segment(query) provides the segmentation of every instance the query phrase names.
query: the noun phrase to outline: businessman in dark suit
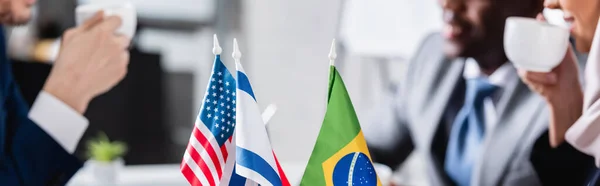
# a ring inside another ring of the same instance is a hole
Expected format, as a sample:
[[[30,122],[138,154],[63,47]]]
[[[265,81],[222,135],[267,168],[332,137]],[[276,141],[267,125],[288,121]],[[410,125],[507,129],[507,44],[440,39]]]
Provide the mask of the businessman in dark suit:
[[[109,90],[125,76],[129,59],[128,46],[131,39],[113,34],[122,21],[117,17],[106,17],[99,13],[81,26],[67,31],[62,38],[61,49],[52,71],[43,89],[30,110],[20,94],[18,86],[14,81],[6,51],[6,36],[2,27],[0,30],[0,185],[5,186],[36,185],[65,185],[69,179],[83,164],[72,154],[83,133],[88,125],[88,121],[82,115],[91,99]],[[31,8],[36,0],[0,0],[0,23],[7,25],[16,25],[26,23],[30,17]]]
[[[439,0],[444,12],[443,16],[445,24],[442,34],[433,34],[425,39],[415,56],[409,63],[402,87],[392,99],[376,106],[377,110],[366,120],[364,130],[374,160],[396,168],[414,150],[425,156],[430,185],[492,186],[583,185],[591,172],[592,162],[589,156],[579,152],[567,143],[555,144],[557,148],[552,148],[548,134],[549,111],[543,98],[533,92],[520,80],[516,70],[508,60],[504,52],[503,41],[505,19],[510,16],[533,17],[542,10],[543,0]]]

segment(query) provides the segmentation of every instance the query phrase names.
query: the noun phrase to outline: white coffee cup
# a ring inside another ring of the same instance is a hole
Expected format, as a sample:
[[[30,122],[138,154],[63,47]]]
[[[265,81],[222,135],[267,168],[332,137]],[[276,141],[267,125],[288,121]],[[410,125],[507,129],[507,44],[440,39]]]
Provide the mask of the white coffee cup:
[[[119,16],[122,20],[122,25],[117,29],[116,33],[121,34],[127,36],[132,39],[135,34],[137,23],[137,14],[134,5],[130,2],[124,1],[126,2],[96,2],[78,6],[76,9],[76,24],[79,25],[83,24],[84,22],[94,16],[98,11],[104,11],[104,16]]]
[[[504,36],[504,48],[507,56],[512,63],[518,68],[538,72],[549,72],[561,62],[565,55],[569,44],[569,31],[565,28],[556,26],[543,22],[538,21],[532,18],[518,17],[509,17],[506,21]]]

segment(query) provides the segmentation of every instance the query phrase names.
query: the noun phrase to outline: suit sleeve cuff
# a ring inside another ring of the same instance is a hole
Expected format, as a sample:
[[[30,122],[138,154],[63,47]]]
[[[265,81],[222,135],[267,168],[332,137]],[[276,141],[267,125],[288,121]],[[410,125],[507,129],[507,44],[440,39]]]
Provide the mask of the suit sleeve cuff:
[[[89,122],[86,118],[64,103],[49,93],[41,91],[29,112],[29,118],[33,121],[64,148],[69,153],[74,153],[77,146],[88,126]]]

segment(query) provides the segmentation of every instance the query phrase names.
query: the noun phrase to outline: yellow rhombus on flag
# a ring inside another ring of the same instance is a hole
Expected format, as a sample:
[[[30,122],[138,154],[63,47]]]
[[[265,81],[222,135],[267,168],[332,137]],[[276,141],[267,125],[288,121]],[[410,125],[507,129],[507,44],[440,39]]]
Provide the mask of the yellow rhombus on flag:
[[[305,186],[346,186],[351,185],[380,186],[381,184],[377,176],[368,151],[367,146],[351,101],[341,77],[334,66],[331,66],[327,109],[326,114],[314,148],[300,185]]]

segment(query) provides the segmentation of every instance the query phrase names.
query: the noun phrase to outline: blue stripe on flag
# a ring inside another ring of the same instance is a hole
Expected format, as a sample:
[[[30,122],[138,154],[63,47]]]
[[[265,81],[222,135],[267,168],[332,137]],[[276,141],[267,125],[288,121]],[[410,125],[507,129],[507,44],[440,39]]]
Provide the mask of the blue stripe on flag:
[[[256,101],[251,85],[248,78],[245,73],[238,71],[237,74],[238,74],[237,79],[238,84],[237,85],[239,89],[247,93]]]
[[[236,171],[235,165],[234,163],[234,168],[230,179],[229,186],[241,186],[245,185],[247,179],[237,174]]]
[[[262,176],[273,185],[276,186],[282,185],[281,179],[275,170],[261,157],[253,152],[246,149],[240,147],[236,147],[236,158],[237,162],[236,163],[247,168],[256,172]]]

